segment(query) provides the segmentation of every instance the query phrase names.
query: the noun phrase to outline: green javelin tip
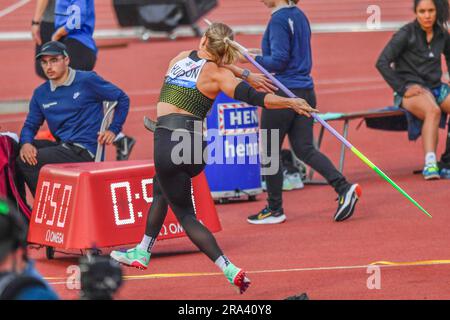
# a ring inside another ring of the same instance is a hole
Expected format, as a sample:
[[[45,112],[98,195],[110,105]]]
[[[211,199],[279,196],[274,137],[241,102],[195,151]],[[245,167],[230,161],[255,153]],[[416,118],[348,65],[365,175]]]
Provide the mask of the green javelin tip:
[[[405,197],[424,213],[432,219],[432,215],[431,215],[416,201],[410,196],[399,186],[382,171],[357,149],[356,149],[353,145],[351,149],[354,154],[355,154],[365,163],[372,169],[380,176],[387,181],[397,190]]]

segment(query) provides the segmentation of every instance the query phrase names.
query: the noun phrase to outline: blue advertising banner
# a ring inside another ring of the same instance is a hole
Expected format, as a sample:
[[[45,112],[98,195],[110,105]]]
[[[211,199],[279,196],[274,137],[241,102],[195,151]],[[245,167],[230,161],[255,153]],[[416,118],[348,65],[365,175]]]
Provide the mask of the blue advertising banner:
[[[214,198],[231,197],[238,195],[242,193],[254,195],[262,192],[261,185],[261,172],[259,154],[259,125],[257,107],[235,100],[221,93],[216,99],[212,109],[206,121],[207,130],[208,152],[208,164],[205,169],[205,173],[213,196]]]

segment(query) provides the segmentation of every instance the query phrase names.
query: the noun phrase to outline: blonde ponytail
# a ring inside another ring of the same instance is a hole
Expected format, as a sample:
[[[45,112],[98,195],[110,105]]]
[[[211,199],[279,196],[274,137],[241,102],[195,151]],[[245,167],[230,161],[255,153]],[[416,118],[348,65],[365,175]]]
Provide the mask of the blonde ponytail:
[[[231,45],[230,40],[234,40],[234,34],[231,28],[225,24],[221,23],[212,23],[208,28],[205,33],[207,40],[206,48],[213,57],[214,62],[218,64],[230,64],[234,63],[237,59],[239,55],[238,50]]]

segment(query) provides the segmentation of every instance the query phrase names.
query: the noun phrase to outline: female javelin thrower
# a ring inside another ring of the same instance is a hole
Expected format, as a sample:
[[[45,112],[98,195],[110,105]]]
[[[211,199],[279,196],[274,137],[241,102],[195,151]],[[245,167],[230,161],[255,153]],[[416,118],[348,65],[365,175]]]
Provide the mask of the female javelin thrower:
[[[445,55],[448,68],[450,64],[450,38],[447,27],[449,16],[449,5],[448,0],[414,0],[414,10],[416,17],[414,21],[403,26],[392,38],[381,53],[376,65],[379,71],[395,93],[395,104],[407,110],[424,123],[421,129],[423,140],[423,145],[425,156],[425,165],[423,171],[424,180],[440,179],[436,156],[439,124],[442,112],[450,113],[450,90],[447,83],[441,83],[442,71],[441,56]],[[448,149],[442,157],[444,161],[450,151]]]
[[[230,45],[228,40],[233,38],[233,32],[226,24],[214,23],[207,30],[201,39],[198,51],[182,52],[171,61],[161,92],[157,110],[157,125],[154,135],[154,157],[156,174],[154,178],[153,201],[148,216],[146,231],[141,243],[126,252],[113,251],[110,256],[122,264],[144,269],[148,266],[152,248],[161,229],[167,213],[169,204],[181,225],[192,242],[220,268],[230,283],[238,288],[241,294],[247,289],[250,283],[244,271],[232,264],[219,247],[212,233],[197,220],[192,198],[192,185],[191,178],[201,173],[205,166],[203,156],[206,142],[199,148],[194,148],[194,135],[202,133],[202,122],[211,108],[216,97],[221,91],[237,100],[271,109],[288,108],[306,116],[317,110],[310,107],[305,100],[298,98],[290,99],[267,93],[258,92],[246,83],[238,80],[230,70],[221,66],[231,64],[238,59],[239,53]],[[172,133],[176,130],[187,130],[191,136],[190,149],[191,159],[190,163],[175,164],[171,156],[175,147],[180,142],[171,140]],[[195,163],[194,151],[201,151],[202,163]]]

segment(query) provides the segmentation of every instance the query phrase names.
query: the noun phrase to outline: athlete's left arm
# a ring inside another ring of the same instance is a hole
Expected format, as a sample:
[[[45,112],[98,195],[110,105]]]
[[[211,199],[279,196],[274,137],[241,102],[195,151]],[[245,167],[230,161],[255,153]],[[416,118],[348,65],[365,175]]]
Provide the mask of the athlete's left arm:
[[[258,92],[247,84],[239,80],[228,70],[224,68],[219,68],[212,77],[217,84],[220,91],[222,91],[227,95],[237,100],[245,102],[251,105],[264,107],[268,109],[283,109],[287,108],[292,109],[299,114],[309,117],[311,112],[317,112],[317,110],[309,106],[309,105],[304,99],[298,98],[289,98],[278,96],[274,94]]]
[[[121,89],[115,85],[105,80],[94,72],[91,72],[90,76],[86,84],[86,89],[92,91],[93,95],[98,99],[99,103],[103,103],[103,101],[117,101],[117,106],[115,107],[114,116],[113,120],[108,130],[112,131],[116,135],[121,132],[122,128],[127,116],[129,109],[130,101],[128,95]]]
[[[252,87],[259,91],[270,93],[275,93],[273,92],[279,89],[263,74],[258,73],[254,73],[247,69],[244,69],[233,64],[229,65],[222,65],[222,67],[229,70],[237,77],[248,82]]]

